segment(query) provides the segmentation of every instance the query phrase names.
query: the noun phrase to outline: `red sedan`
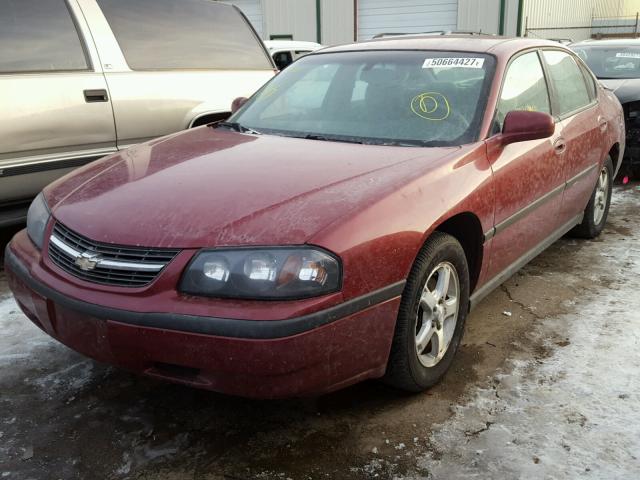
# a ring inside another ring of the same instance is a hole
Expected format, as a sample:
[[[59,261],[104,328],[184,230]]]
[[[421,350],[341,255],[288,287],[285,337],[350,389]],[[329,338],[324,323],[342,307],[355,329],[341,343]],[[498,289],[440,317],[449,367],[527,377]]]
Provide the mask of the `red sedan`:
[[[5,266],[14,295],[25,314],[46,333],[89,357],[151,376],[236,395],[270,398],[321,394],[370,378],[381,378],[402,389],[419,392],[435,384],[452,364],[469,310],[499,284],[568,231],[588,239],[598,235],[606,222],[613,179],[623,157],[625,135],[622,110],[614,95],[603,89],[578,57],[556,43],[525,39],[407,36],[330,48],[305,56],[268,83],[225,122],[154,140],[88,165],[47,187],[30,206],[27,229],[17,234],[7,248]]]

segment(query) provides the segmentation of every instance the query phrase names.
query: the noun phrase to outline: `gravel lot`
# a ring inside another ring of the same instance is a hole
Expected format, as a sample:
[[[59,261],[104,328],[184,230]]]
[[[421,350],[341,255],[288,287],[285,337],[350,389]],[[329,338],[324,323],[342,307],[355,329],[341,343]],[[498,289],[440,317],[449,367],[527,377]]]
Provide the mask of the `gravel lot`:
[[[597,478],[636,479],[640,468],[640,236],[640,185],[616,186],[609,224],[601,238],[590,242],[563,238],[492,294],[468,319],[466,335],[454,366],[442,383],[423,395],[407,396],[374,382],[367,382],[321,398],[270,402],[244,400],[145,379],[88,360],[45,336],[18,311],[0,270],[0,479],[147,479],[152,480],[429,478],[445,479],[468,478]],[[13,232],[0,231],[0,248]]]

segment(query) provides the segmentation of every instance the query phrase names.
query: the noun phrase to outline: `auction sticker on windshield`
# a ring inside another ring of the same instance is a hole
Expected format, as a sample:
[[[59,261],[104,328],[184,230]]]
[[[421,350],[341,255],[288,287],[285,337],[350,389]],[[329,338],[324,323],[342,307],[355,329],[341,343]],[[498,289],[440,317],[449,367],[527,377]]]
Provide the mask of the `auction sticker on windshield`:
[[[624,52],[618,52],[620,53],[616,53],[616,57],[619,58],[633,58],[637,59],[640,58],[640,53]]]
[[[430,58],[425,60],[422,68],[445,68],[449,67],[454,68],[474,68],[479,69],[483,67],[484,62],[484,58],[465,58],[457,57],[455,58]]]

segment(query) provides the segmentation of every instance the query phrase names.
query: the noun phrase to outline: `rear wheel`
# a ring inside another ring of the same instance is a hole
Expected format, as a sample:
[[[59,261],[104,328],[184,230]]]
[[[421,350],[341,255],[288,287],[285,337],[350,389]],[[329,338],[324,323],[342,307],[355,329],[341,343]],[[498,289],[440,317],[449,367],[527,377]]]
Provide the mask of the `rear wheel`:
[[[454,237],[437,231],[427,242],[419,254],[408,278],[402,298],[385,379],[391,385],[412,392],[422,391],[436,384],[446,372],[451,364],[461,339],[468,310],[469,288],[468,266],[463,248]]]
[[[607,157],[601,170],[593,192],[588,204],[584,212],[584,217],[582,223],[574,228],[570,234],[582,238],[592,239],[597,237],[603,230],[607,220],[611,200],[613,181],[613,165],[610,157]]]

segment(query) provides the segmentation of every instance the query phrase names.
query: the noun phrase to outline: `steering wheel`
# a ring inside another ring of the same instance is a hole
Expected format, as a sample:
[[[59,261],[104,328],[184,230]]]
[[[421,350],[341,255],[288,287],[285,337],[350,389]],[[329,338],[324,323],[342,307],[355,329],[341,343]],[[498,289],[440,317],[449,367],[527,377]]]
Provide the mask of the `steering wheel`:
[[[465,132],[469,129],[470,125],[470,121],[463,115],[459,112],[454,110],[451,113],[447,121],[450,121],[451,126],[455,125],[456,127],[460,127],[461,134]]]
[[[452,110],[447,118],[440,121],[433,121],[431,126],[433,133],[435,131],[434,140],[448,140],[452,139],[452,133],[457,133],[456,137],[464,134],[470,128],[470,122],[460,113],[454,110]]]

